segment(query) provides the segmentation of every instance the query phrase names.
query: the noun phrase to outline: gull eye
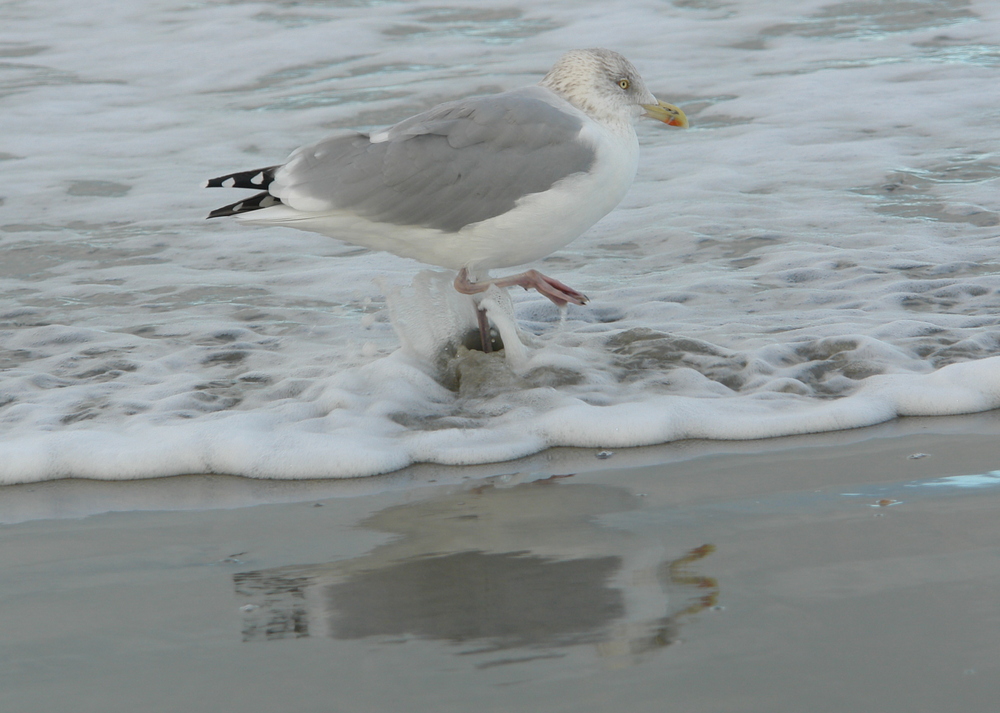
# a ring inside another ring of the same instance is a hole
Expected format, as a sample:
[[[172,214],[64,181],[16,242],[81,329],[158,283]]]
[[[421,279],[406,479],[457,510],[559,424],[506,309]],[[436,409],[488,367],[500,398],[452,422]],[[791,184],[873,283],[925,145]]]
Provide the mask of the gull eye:
[[[627,78],[623,78],[618,81],[618,85],[624,90],[628,90],[630,86],[630,82]]]

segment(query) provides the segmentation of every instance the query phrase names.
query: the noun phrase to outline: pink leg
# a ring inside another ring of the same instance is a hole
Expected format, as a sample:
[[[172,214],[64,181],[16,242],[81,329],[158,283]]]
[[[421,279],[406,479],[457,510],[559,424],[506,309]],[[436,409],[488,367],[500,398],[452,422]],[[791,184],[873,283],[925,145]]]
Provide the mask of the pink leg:
[[[481,309],[477,309],[477,315],[481,341],[482,351],[487,354],[492,353],[492,342],[490,336],[489,321],[485,310]]]
[[[459,272],[454,283],[456,290],[463,294],[476,294],[486,291],[492,284],[499,287],[520,286],[527,290],[534,289],[561,307],[569,303],[580,305],[586,304],[588,300],[585,295],[552,278],[548,277],[533,269],[517,275],[479,282],[472,282],[469,278],[467,268],[462,268]]]

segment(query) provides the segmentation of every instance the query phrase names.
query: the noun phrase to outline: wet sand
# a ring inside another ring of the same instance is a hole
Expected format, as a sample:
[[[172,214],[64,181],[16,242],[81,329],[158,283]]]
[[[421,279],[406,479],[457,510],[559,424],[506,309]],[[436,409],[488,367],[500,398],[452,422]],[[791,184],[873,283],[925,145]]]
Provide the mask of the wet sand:
[[[994,711],[1000,698],[1000,613],[1000,520],[1000,412],[964,417],[901,420],[869,429],[756,442],[691,442],[611,453],[561,449],[507,464],[470,469],[423,466],[388,476],[352,481],[279,482],[201,475],[128,483],[64,481],[4,488],[0,499],[2,635],[0,710],[24,713],[60,711],[652,711]]]

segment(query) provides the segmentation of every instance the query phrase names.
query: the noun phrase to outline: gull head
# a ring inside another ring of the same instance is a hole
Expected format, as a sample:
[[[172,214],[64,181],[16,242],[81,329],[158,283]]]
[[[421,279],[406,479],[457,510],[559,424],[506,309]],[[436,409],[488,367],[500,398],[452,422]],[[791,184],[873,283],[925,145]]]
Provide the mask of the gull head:
[[[554,92],[597,121],[614,126],[625,122],[629,123],[641,116],[647,116],[672,126],[688,127],[687,117],[678,107],[658,100],[648,89],[635,67],[622,54],[606,49],[571,50],[562,56],[539,84]]]

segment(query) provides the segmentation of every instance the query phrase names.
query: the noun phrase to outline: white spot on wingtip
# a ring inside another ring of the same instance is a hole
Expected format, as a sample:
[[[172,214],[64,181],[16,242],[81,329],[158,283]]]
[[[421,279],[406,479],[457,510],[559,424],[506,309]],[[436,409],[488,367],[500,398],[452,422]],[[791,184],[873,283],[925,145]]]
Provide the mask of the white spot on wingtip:
[[[222,187],[235,187],[235,178],[231,177],[221,182]]]
[[[259,185],[263,183],[264,179],[264,173],[261,171],[250,179],[250,182],[253,184]]]
[[[389,138],[389,131],[379,131],[369,135],[369,139],[371,143],[381,143],[387,141]]]

